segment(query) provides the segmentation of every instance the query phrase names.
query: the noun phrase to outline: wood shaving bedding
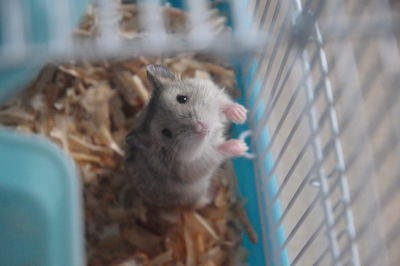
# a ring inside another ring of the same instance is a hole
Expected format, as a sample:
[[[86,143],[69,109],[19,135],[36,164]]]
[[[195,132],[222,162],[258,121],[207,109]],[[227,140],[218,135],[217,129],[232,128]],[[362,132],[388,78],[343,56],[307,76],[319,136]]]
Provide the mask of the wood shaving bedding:
[[[229,162],[219,171],[218,190],[212,204],[198,211],[178,211],[171,213],[157,213],[144,205],[132,194],[129,179],[125,174],[124,165],[124,138],[135,123],[135,115],[150,98],[151,92],[146,76],[145,68],[147,64],[156,63],[164,65],[175,71],[180,72],[183,78],[198,77],[211,79],[232,94],[236,96],[234,71],[228,67],[211,61],[202,55],[182,54],[174,57],[165,58],[155,57],[141,57],[118,62],[88,63],[90,62],[68,63],[59,66],[51,64],[45,67],[35,81],[20,95],[7,105],[0,107],[0,123],[22,131],[46,135],[68,153],[75,161],[79,168],[84,190],[85,237],[88,265],[112,265],[116,266],[151,265],[184,265],[188,266],[195,265],[211,266],[222,265],[241,265],[246,255],[240,243],[243,230],[250,232],[251,239],[256,241],[256,237],[234,192],[234,179],[229,170]],[[121,18],[121,37],[128,38],[140,35],[137,23],[137,9],[134,4],[120,6]],[[91,7],[75,34],[83,38],[93,38],[96,33],[96,9]],[[169,32],[185,31],[186,15],[180,10],[166,7]],[[210,13],[217,31],[221,31],[225,20],[214,10]]]

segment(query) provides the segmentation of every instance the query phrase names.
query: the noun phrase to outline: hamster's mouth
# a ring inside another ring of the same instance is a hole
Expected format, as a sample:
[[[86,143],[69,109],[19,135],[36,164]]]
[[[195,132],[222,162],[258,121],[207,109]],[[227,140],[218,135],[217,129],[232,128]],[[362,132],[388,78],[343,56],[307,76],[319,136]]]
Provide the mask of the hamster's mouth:
[[[193,128],[193,133],[196,135],[200,137],[204,137],[209,134],[210,130],[208,125],[206,123],[202,122],[196,122]]]

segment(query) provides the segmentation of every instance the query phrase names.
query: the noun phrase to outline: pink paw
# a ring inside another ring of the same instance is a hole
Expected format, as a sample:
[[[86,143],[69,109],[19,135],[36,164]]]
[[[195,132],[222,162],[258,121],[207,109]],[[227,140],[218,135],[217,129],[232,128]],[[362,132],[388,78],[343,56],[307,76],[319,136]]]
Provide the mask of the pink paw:
[[[241,105],[236,103],[231,103],[233,104],[228,104],[225,106],[224,107],[223,111],[229,120],[235,123],[241,124],[245,122],[246,120],[246,115],[247,111],[246,108]]]
[[[248,145],[247,147],[246,143],[241,140],[235,139],[231,139],[222,144],[218,146],[219,151],[220,151],[225,154],[234,157],[238,157],[244,155],[244,154],[248,149]]]

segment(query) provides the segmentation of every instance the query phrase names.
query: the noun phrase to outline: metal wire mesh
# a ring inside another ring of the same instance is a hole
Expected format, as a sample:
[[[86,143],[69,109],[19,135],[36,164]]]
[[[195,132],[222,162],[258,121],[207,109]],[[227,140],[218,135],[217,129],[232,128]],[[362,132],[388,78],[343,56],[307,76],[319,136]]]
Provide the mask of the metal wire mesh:
[[[118,13],[116,1],[98,0],[94,5],[101,10],[99,17],[100,25],[99,38],[85,42],[77,42],[63,33],[71,31],[68,15],[68,5],[59,6],[49,18],[50,43],[30,43],[24,34],[23,25],[13,18],[23,12],[22,1],[1,1],[1,12],[8,23],[3,22],[0,69],[30,58],[39,61],[44,57],[59,60],[78,58],[99,59],[133,56],[140,54],[161,54],[188,51],[206,51],[214,55],[229,54],[242,58],[243,78],[246,89],[244,96],[249,108],[249,124],[252,130],[252,147],[258,156],[254,163],[260,196],[270,180],[276,180],[276,190],[261,198],[268,235],[263,236],[272,248],[268,261],[277,265],[283,262],[278,258],[287,251],[289,265],[400,265],[400,227],[400,203],[399,152],[400,126],[399,81],[400,59],[398,45],[399,29],[396,3],[379,0],[328,1],[320,0],[278,0],[230,1],[235,31],[216,34],[208,20],[210,4],[204,1],[187,1],[190,18],[190,28],[183,34],[166,33],[159,1],[139,1],[141,20],[147,37],[127,41],[117,37]],[[270,215],[277,203],[281,205],[281,215],[277,220]],[[279,241],[274,235],[281,227],[285,228],[285,241]],[[271,166],[263,167],[263,159],[271,158]],[[68,2],[58,0],[59,5]]]
[[[398,79],[399,63],[397,40],[393,31],[390,35],[390,18],[394,15],[385,1],[282,1],[257,1],[255,26],[261,26],[277,36],[275,44],[267,47],[259,59],[258,78],[262,83],[263,90],[260,95],[255,96],[251,90],[247,91],[247,98],[256,97],[250,116],[257,112],[258,104],[265,102],[265,110],[260,120],[255,119],[252,125],[256,142],[265,127],[271,133],[270,142],[266,148],[257,152],[263,156],[271,152],[275,161],[269,172],[262,173],[261,178],[269,179],[276,175],[278,182],[278,189],[269,205],[280,199],[282,206],[282,216],[273,228],[282,223],[286,230],[286,240],[271,254],[275,257],[287,246],[290,265],[396,265],[400,262],[397,254],[399,223],[394,210],[399,207],[397,154],[398,126],[392,116],[398,114]],[[371,18],[387,26],[373,32],[368,28]],[[343,27],[332,36],[334,26]]]

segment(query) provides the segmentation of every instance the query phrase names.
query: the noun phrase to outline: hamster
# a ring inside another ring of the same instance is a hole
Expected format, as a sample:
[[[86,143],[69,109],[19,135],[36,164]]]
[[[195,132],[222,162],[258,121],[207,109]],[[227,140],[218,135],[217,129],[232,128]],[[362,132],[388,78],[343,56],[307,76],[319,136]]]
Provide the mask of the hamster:
[[[179,76],[163,66],[157,65],[147,65],[147,77],[153,88],[152,96],[149,102],[138,115],[136,125],[126,138],[127,148],[126,169],[135,190],[140,197],[149,205],[162,208],[200,208],[208,204],[212,200],[211,181],[215,172],[223,161],[233,157],[243,156],[249,148],[242,140],[234,139],[226,140],[224,134],[229,121],[236,123],[245,123],[247,110],[241,105],[233,102],[227,94],[211,81],[200,79],[189,79],[181,80]]]

